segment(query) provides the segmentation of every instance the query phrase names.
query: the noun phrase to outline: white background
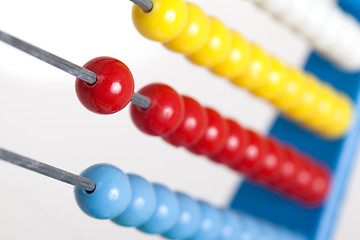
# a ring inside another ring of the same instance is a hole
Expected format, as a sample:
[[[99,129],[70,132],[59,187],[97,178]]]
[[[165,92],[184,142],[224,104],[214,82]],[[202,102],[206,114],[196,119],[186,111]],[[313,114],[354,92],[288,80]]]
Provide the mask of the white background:
[[[239,180],[238,176],[226,168],[211,164],[208,160],[193,156],[182,149],[173,148],[158,138],[147,136],[138,131],[131,121],[128,108],[111,116],[96,115],[83,108],[77,99],[74,89],[74,77],[69,75],[0,42],[0,146],[78,174],[92,164],[103,162],[114,164],[127,173],[138,173],[153,182],[160,182],[175,190],[185,191],[196,198],[205,199],[219,206],[227,205]],[[191,64],[182,56],[168,51],[158,43],[147,40],[137,33],[131,21],[131,3],[126,0],[64,0],[60,1],[38,0],[0,0],[0,29],[16,36],[80,65],[95,57],[106,55],[117,58],[126,63],[133,73],[137,89],[151,82],[163,82],[172,86],[180,93],[193,96],[203,104],[217,109],[224,115],[236,119],[245,126],[266,134],[276,114],[275,110],[268,104],[231,85],[228,81],[210,74],[207,70]],[[160,237],[144,235],[136,230],[117,226],[110,222],[93,219],[83,214],[74,201],[73,187],[0,161],[0,239],[160,239]],[[295,66],[302,66],[309,52],[307,44],[299,37],[248,2],[237,0],[192,0],[209,14],[218,17],[228,26],[241,32],[248,40],[258,43],[270,53]],[[335,233],[335,240],[356,240],[360,234],[360,229],[357,224],[360,213],[360,169],[356,166]]]

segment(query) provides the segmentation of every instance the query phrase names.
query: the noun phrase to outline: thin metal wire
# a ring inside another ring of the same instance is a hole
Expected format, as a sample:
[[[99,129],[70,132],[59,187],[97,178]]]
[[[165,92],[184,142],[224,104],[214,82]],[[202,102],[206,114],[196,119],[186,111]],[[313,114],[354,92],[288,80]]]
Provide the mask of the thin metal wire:
[[[72,63],[68,61],[46,51],[12,36],[0,30],[0,40],[8,44],[41,60],[72,75],[89,83],[94,84],[97,80],[97,75],[93,72]]]
[[[90,179],[77,175],[55,167],[37,161],[20,155],[6,150],[1,148],[0,149],[0,159],[16,165],[49,177],[72,185],[83,189],[90,193],[94,191],[96,187],[96,185],[94,181]]]
[[[131,100],[132,103],[144,109],[148,109],[151,105],[151,100],[147,97],[143,95],[136,93],[134,93]]]
[[[143,9],[149,12],[152,10],[153,6],[153,2],[150,0],[129,0],[131,1],[135,4],[142,8]]]

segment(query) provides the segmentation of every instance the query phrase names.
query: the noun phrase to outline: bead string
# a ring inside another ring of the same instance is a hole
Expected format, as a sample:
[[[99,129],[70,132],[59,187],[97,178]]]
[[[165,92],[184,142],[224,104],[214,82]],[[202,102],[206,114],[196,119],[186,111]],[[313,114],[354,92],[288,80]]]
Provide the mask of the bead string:
[[[44,50],[26,42],[8,34],[0,30],[0,40],[16,48],[49,64],[74,76],[92,85],[96,84],[97,80],[97,74],[85,68],[79,66]],[[151,104],[149,99],[136,93],[133,93],[131,100],[134,104],[138,105],[146,110]]]
[[[286,65],[268,54],[256,45],[248,42],[238,33],[230,30],[220,21],[213,17],[209,17],[196,5],[179,0],[166,1],[162,0],[153,0],[154,7],[151,12],[145,12],[137,6],[133,6],[133,22],[138,31],[144,36],[152,40],[162,42],[165,47],[173,51],[184,54],[188,60],[198,65],[205,66],[212,72],[228,79],[237,86],[244,87],[255,95],[264,98],[277,107],[288,117],[323,136],[329,138],[340,138],[350,126],[353,112],[352,102],[349,97],[337,91],[327,83],[323,83],[316,77],[299,69],[295,69]],[[167,14],[173,16],[175,18],[166,18]]]
[[[94,192],[90,194],[80,189],[75,188],[75,197],[80,208],[89,216],[100,219],[109,219],[116,224],[128,227],[137,227],[140,231],[151,234],[160,234],[164,237],[170,239],[189,239],[193,240],[208,239],[206,240],[223,239],[234,240],[242,238],[257,240],[264,239],[271,239],[304,240],[303,236],[271,224],[232,210],[217,208],[206,202],[195,200],[187,194],[172,191],[163,185],[149,183],[146,179],[134,174],[125,174],[120,169],[108,164],[98,164],[86,169],[81,175],[88,177],[95,180],[98,187]]]
[[[167,142],[178,147],[184,147],[194,154],[205,156],[214,161],[226,165],[236,172],[243,173],[249,180],[265,186],[276,192],[280,189],[282,193],[291,198],[295,198],[306,204],[315,205],[324,201],[330,182],[330,175],[324,166],[320,165],[308,156],[280,143],[277,140],[263,137],[252,131],[242,127],[235,121],[225,118],[211,108],[202,107],[196,100],[185,96],[180,96],[175,90],[164,84],[157,83],[146,86],[138,91],[156,104],[145,110],[133,105],[131,107],[131,116],[134,123],[141,131],[147,134],[161,137]],[[166,112],[170,114],[160,114]]]

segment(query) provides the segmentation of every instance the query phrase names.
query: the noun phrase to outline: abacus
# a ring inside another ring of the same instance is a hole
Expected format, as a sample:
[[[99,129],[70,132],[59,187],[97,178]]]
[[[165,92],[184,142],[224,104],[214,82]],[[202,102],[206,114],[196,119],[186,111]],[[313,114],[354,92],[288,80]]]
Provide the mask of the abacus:
[[[121,111],[131,101],[130,112],[132,120],[140,131],[148,135],[162,137],[163,148],[170,148],[169,144],[192,154],[204,156],[212,162],[216,162],[215,168],[226,165],[233,175],[239,173],[248,180],[241,185],[229,209],[215,207],[210,200],[203,201],[182,192],[174,192],[162,184],[153,184],[136,174],[125,174],[115,166],[121,166],[120,162],[94,165],[83,172],[80,176],[22,156],[13,151],[0,149],[0,158],[76,186],[75,194],[78,205],[86,214],[99,219],[110,219],[118,225],[137,228],[144,233],[157,234],[170,239],[329,239],[341,198],[342,188],[346,185],[347,173],[351,167],[359,128],[356,120],[357,92],[357,74],[349,74],[335,68],[316,54],[312,54],[305,69],[313,74],[290,67],[278,60],[270,57],[257,45],[251,44],[235,31],[230,32],[220,20],[210,17],[196,5],[177,0],[165,1],[144,1],[134,1],[133,20],[140,33],[153,40],[160,41],[169,49],[185,54],[190,61],[208,67],[213,73],[229,79],[236,85],[245,88],[253,94],[268,101],[279,109],[284,115],[275,122],[270,137],[250,129],[236,119],[236,110],[224,115],[221,108],[210,107],[196,96],[176,89],[177,84],[152,82],[134,93],[134,84],[139,80],[123,62],[111,57],[97,57],[80,67],[0,30],[0,40],[41,59],[77,77],[75,86],[77,96],[83,106],[92,112],[107,115]],[[168,8],[175,15],[170,18],[178,23],[154,27],[153,21],[159,21]],[[192,25],[185,21],[199,21],[199,35],[186,35],[186,28]],[[344,9],[349,12],[355,2],[344,2]],[[146,148],[138,143],[136,149]],[[353,82],[344,84],[343,79]],[[159,149],[158,156],[163,155]]]

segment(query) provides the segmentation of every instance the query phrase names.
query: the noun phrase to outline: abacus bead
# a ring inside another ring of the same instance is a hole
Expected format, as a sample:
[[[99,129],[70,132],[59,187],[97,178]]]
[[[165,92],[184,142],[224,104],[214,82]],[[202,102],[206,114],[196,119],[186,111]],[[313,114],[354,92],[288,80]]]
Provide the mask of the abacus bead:
[[[110,57],[98,57],[87,62],[83,67],[93,72],[97,75],[97,81],[92,85],[82,80],[77,78],[75,85],[77,97],[84,107],[95,113],[102,114],[111,114],[119,111],[129,103],[134,93],[134,82],[132,74],[125,64],[118,60]]]
[[[304,198],[312,204],[318,204],[322,202],[325,198],[330,186],[330,176],[328,172],[324,169],[321,169],[320,167],[315,170],[315,174],[313,178],[310,186],[308,191],[308,195]]]
[[[259,47],[255,45],[251,44],[251,53],[252,51],[250,62],[244,73],[244,74],[234,78],[232,81],[235,84],[246,88],[252,90],[260,87],[264,85],[265,81],[270,69],[271,63],[270,59],[263,50]]]
[[[212,72],[221,76],[228,78],[233,78],[243,74],[248,66],[250,62],[251,54],[252,54],[250,46],[243,37],[234,31],[233,31],[231,32],[233,40],[231,49],[225,60],[217,64],[213,67],[211,69]]]
[[[183,100],[174,89],[164,84],[156,83],[145,86],[138,93],[147,97],[151,100],[151,104],[148,109],[144,109],[131,103],[131,116],[133,121],[138,128],[145,133],[150,135],[157,136],[162,136],[170,133],[176,130],[181,123],[183,119],[184,115],[184,105]]]
[[[283,161],[284,155],[275,140],[268,139],[267,141],[268,149],[264,157],[262,166],[258,173],[253,176],[253,179],[269,182],[267,181],[273,181],[279,177],[279,172],[278,170]]]
[[[254,132],[250,130],[247,130],[248,136],[249,136],[249,140],[247,145],[245,148],[245,154],[237,164],[232,167],[236,170],[240,171],[250,176],[256,174],[260,169],[263,162],[264,157],[266,154],[268,149],[267,142]]]
[[[314,170],[307,160],[304,160],[302,156],[299,156],[300,165],[297,172],[295,180],[288,186],[286,190],[291,193],[301,198],[304,196],[304,191],[308,191],[311,184],[312,179]]]
[[[142,224],[148,220],[155,211],[156,203],[156,198],[154,189],[152,185],[148,181],[141,177],[137,175],[133,174],[128,174],[130,182],[132,193],[130,204],[124,212],[112,220],[114,222],[123,226],[132,227],[136,227]]]
[[[299,166],[299,164],[295,155],[293,151],[288,148],[282,148],[282,149],[284,156],[283,161],[280,165],[278,171],[279,176],[275,181],[271,181],[271,185],[272,185],[281,189],[286,187],[293,182],[296,177]]]
[[[261,239],[261,240],[263,239],[259,238],[260,233],[259,232],[261,231],[259,225],[258,220],[248,215],[240,214],[238,214],[239,217],[241,222],[240,225],[240,230],[239,239],[242,240],[256,240]]]
[[[208,156],[215,154],[224,146],[225,142],[228,132],[228,127],[226,122],[224,118],[218,113],[214,110],[210,108],[205,108],[206,113],[208,117],[208,124],[206,128],[205,132],[201,139],[193,145],[189,146],[187,149],[196,154]]]
[[[243,156],[245,152],[245,148],[248,143],[248,136],[246,131],[238,124],[234,121],[230,119],[226,119],[227,124],[229,129],[229,132],[226,138],[225,144],[221,150],[210,158],[216,162],[232,166],[236,164],[239,159]]]
[[[199,7],[194,4],[186,2],[186,4],[188,13],[187,22],[185,27],[179,35],[173,39],[167,42],[163,43],[166,48],[173,51],[185,54],[193,53],[203,47],[206,43],[209,37],[210,31],[210,23],[209,19],[205,13]]]
[[[223,209],[225,210],[221,210],[221,214],[222,222],[220,233],[216,239],[217,240],[239,240],[240,232],[240,228],[241,224],[239,216],[233,211]]]
[[[187,146],[192,144],[200,140],[204,133],[208,122],[208,117],[206,113],[204,108],[195,100],[187,96],[183,96],[184,105],[185,109],[184,117],[179,127],[175,131],[164,137],[164,140],[175,146]]]
[[[199,204],[193,199],[187,195],[180,193],[176,193],[179,203],[180,208],[176,223],[172,228],[163,234],[164,237],[171,239],[184,239],[189,237],[194,234],[200,225],[201,214]]]
[[[196,64],[208,67],[211,67],[218,63],[222,62],[225,59],[229,52],[232,44],[232,37],[230,32],[222,22],[217,19],[213,17],[209,17],[210,21],[210,34],[207,42],[204,47],[197,51],[187,56],[190,61]]]
[[[256,95],[260,96],[267,99],[272,99],[280,97],[282,97],[282,93],[283,93],[285,89],[285,85],[288,78],[288,69],[278,60],[274,58],[270,58],[272,62],[270,71],[266,77],[264,85],[260,88],[253,91]]]
[[[139,227],[141,231],[152,234],[161,234],[173,227],[177,220],[179,213],[179,202],[177,196],[170,190],[166,187],[160,184],[153,184],[156,196],[156,209],[152,216],[151,216],[149,220]]]
[[[187,11],[185,3],[183,0],[152,0],[153,4],[153,9],[149,12],[145,11],[136,5],[133,6],[132,15],[133,22],[137,30],[145,37],[152,40],[157,41],[168,41],[179,35],[184,28],[187,20]]]
[[[96,182],[96,189],[91,193],[89,193],[84,190],[79,188],[75,188],[75,198],[80,208],[89,216],[100,219],[111,219],[116,217],[122,213],[128,206],[131,198],[131,189],[128,177],[120,169],[108,164],[98,164],[90,167],[81,173],[81,176],[91,179]]]
[[[202,201],[199,201],[198,203],[200,207],[201,211],[201,222],[200,226],[195,234],[186,240],[212,240],[216,238],[220,233],[222,222],[222,220],[220,212],[218,209],[207,203]]]

